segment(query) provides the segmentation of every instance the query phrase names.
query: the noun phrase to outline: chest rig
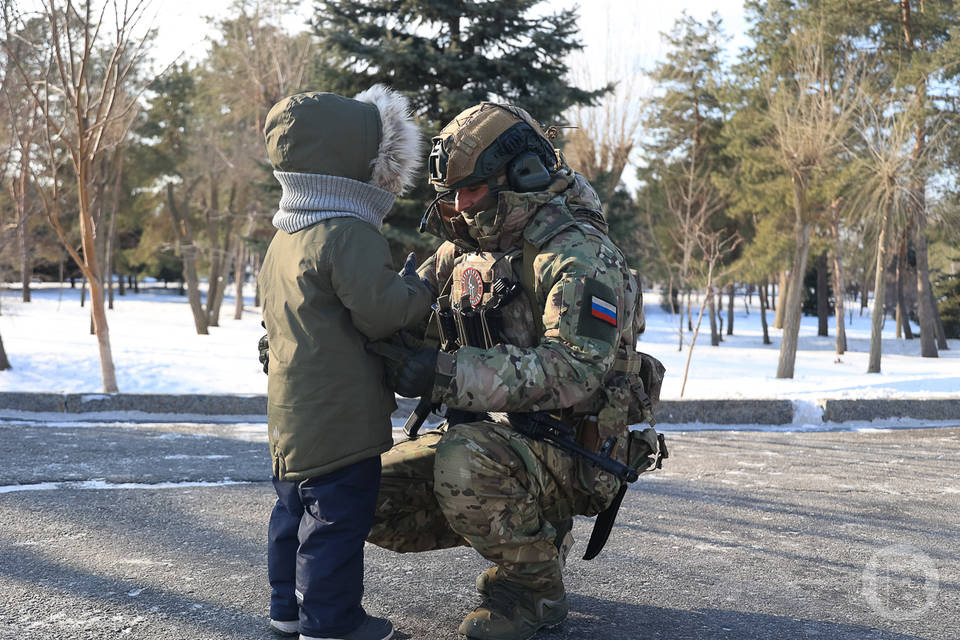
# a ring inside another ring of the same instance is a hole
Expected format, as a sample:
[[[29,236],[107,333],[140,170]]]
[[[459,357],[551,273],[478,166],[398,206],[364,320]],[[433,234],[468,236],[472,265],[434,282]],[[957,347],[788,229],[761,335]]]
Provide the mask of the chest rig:
[[[458,257],[451,274],[434,307],[434,313],[442,351],[452,352],[463,345],[488,349],[500,344],[508,344],[524,347],[535,346],[539,340],[531,302],[521,283],[520,276],[522,253],[519,248],[506,252],[483,252],[467,253]]]

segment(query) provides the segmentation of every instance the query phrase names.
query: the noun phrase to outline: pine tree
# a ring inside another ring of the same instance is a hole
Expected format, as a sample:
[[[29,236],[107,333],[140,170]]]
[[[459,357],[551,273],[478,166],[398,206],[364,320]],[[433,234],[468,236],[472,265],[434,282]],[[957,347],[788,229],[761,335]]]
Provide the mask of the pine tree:
[[[567,55],[583,47],[577,38],[577,13],[573,9],[534,16],[534,9],[542,0],[495,2],[479,0],[409,0],[401,3],[390,0],[322,0],[317,2],[315,25],[323,53],[315,76],[319,88],[351,96],[375,83],[383,83],[408,96],[427,139],[462,110],[483,101],[494,100],[518,104],[542,122],[553,123],[571,105],[592,103],[608,89],[590,91],[571,86],[565,80],[568,73]],[[425,205],[434,195],[424,182],[407,198],[398,202],[383,228],[398,261],[407,252],[415,249],[424,256],[437,242],[416,232]]]
[[[652,75],[661,91],[651,102],[645,123],[649,139],[644,146],[647,165],[639,174],[651,193],[640,195],[641,201],[656,194],[662,204],[654,224],[661,229],[662,246],[667,250],[663,256],[671,264],[676,283],[689,292],[698,276],[704,272],[701,252],[705,237],[729,226],[725,213],[728,203],[714,181],[727,164],[722,152],[723,113],[719,94],[724,70],[721,61],[722,35],[719,18],[715,15],[704,24],[685,14],[663,38],[668,50],[664,60],[654,68]],[[719,344],[720,336],[711,323],[713,344]],[[683,341],[682,319],[679,325],[681,346]],[[731,236],[732,230],[722,235]]]

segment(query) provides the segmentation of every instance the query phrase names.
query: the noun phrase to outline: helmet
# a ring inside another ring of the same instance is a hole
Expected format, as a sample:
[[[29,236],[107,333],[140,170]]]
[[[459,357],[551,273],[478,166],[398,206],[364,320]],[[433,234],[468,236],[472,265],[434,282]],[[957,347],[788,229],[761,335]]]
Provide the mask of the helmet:
[[[534,191],[546,188],[550,182],[550,172],[556,170],[559,165],[557,153],[540,124],[523,109],[510,105],[485,102],[463,111],[441,130],[440,134],[432,139],[432,148],[428,162],[429,182],[441,193],[487,180],[505,170],[510,188],[517,191]]]

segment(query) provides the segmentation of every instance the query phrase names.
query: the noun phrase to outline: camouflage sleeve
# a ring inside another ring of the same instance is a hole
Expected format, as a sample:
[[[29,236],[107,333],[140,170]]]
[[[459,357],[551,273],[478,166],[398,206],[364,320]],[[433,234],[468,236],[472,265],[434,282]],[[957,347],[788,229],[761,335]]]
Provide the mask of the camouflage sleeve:
[[[602,239],[574,228],[558,235],[541,249],[534,264],[537,298],[542,310],[543,337],[537,346],[525,348],[505,344],[487,350],[470,347],[461,348],[451,357],[442,357],[438,364],[439,373],[433,399],[463,410],[508,411],[537,411],[571,407],[593,395],[601,386],[603,378],[613,364],[619,337],[618,309],[623,299],[623,276],[617,260],[622,260]]]
[[[429,282],[435,292],[441,292],[444,286],[452,273],[455,259],[460,252],[453,243],[446,241],[418,268],[418,274]]]

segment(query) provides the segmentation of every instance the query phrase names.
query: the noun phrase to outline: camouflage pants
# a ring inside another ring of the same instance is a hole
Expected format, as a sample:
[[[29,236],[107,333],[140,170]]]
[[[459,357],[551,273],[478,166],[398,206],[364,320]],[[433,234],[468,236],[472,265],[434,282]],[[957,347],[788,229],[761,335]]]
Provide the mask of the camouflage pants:
[[[376,545],[399,552],[423,551],[469,544],[483,556],[500,567],[503,577],[533,589],[548,589],[562,582],[561,569],[573,537],[565,531],[563,543],[557,545],[557,526],[583,510],[587,498],[576,487],[577,464],[572,457],[543,442],[528,439],[506,426],[490,422],[456,424],[445,431],[430,431],[416,440],[399,443],[382,456],[383,471],[375,521],[368,540]]]

